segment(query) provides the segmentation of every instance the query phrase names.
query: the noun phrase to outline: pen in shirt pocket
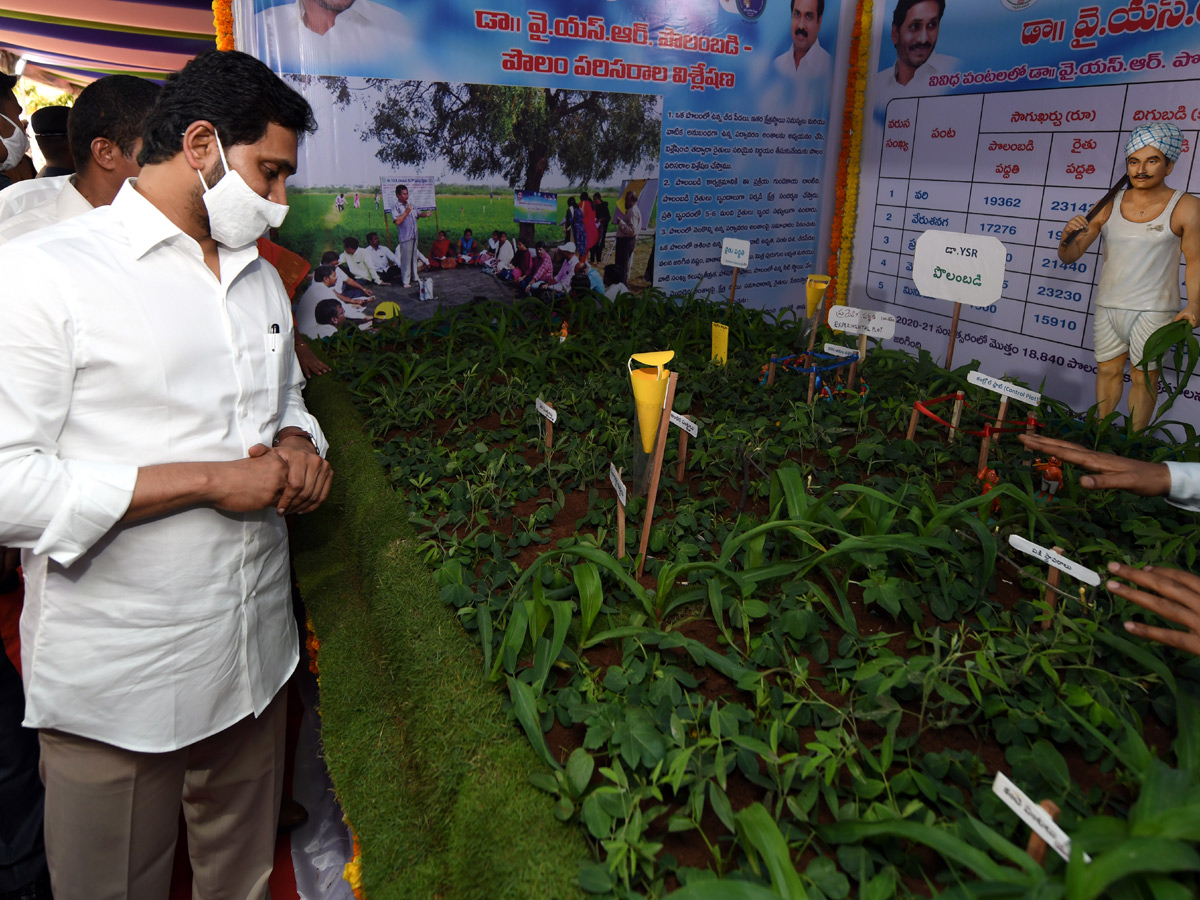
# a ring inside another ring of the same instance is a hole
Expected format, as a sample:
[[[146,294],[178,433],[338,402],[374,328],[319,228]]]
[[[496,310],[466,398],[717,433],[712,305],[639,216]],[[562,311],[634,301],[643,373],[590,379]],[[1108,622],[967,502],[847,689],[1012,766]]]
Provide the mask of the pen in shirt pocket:
[[[279,342],[280,326],[277,324],[272,324],[269,330],[270,340],[269,344],[271,353],[278,352],[279,348]]]

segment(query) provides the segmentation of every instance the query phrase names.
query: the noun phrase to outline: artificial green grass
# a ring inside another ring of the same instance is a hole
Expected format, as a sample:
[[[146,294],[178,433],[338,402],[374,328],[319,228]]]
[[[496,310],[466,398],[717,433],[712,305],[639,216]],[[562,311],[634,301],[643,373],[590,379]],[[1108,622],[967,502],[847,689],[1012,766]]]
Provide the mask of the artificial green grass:
[[[291,537],[301,592],[321,648],[318,654],[323,745],[335,791],[362,846],[363,886],[369,900],[436,898],[443,900],[510,900],[582,897],[574,876],[588,851],[578,830],[555,820],[550,799],[530,785],[528,775],[543,769],[525,740],[500,711],[500,694],[484,680],[481,658],[439,595],[433,577],[418,555],[403,504],[381,471],[344,384],[327,375],[310,382],[305,398],[330,442],[329,458],[335,472],[333,492],[320,511],[296,520]]]

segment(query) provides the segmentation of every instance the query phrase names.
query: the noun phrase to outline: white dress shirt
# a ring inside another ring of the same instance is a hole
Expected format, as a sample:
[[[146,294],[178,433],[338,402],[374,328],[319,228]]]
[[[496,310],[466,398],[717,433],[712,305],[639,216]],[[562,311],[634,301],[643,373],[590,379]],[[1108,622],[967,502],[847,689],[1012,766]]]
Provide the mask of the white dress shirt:
[[[322,282],[314,280],[297,303],[295,307],[295,316],[296,328],[307,337],[319,339],[331,336],[337,333],[337,327],[331,324],[317,324],[315,317],[315,310],[318,303],[325,299],[337,299],[334,289],[327,286]],[[350,307],[338,300],[347,315],[351,315]],[[361,309],[352,313],[356,317],[362,317]]]
[[[160,752],[187,746],[265,708],[292,672],[298,657],[284,522],[273,509],[243,514],[199,506],[128,524],[120,521],[129,506],[139,467],[169,462],[242,460],[254,444],[270,445],[281,427],[297,426],[311,432],[323,454],[325,439],[302,403],[288,300],[276,271],[258,257],[256,247],[219,251],[220,282],[205,264],[200,247],[127,183],[112,204],[12,241],[0,249],[0,265],[13,283],[43,284],[37,303],[14,291],[0,293],[0,312],[12,326],[0,332],[0,544],[22,548],[26,587],[21,637],[27,727],[56,729],[136,751]]]
[[[832,62],[830,54],[815,41],[802,58],[798,66],[795,62],[792,47],[776,58],[772,62],[773,70],[778,74],[806,82],[816,79],[828,80],[832,71]]]
[[[395,56],[413,50],[413,27],[407,17],[395,9],[372,0],[354,0],[353,4],[336,16],[333,27],[323,34],[317,34],[304,23],[302,0],[264,8],[256,14],[250,36],[252,45],[247,49],[277,72],[370,76],[384,74],[379,67]]]
[[[339,257],[339,264],[345,265],[350,270],[350,275],[361,283],[369,281],[370,282],[379,283],[380,279],[368,256],[364,251],[364,248],[360,247],[352,254],[344,251]]]
[[[389,265],[400,266],[399,261],[395,254],[387,247],[381,244],[378,248],[372,248],[369,244],[359,249],[361,249],[375,272],[380,273],[387,271]]]
[[[43,197],[42,201],[5,220],[0,221],[0,246],[22,235],[56,223],[63,222],[89,211],[93,208],[74,186],[74,176],[64,176],[64,181],[56,196]]]
[[[55,196],[70,176],[63,175],[44,178],[27,179],[13,184],[0,191],[0,222],[18,214]]]
[[[960,59],[942,54],[933,53],[917,70],[906,85],[901,85],[897,79],[894,65],[879,73],[876,77],[874,88],[870,101],[876,110],[876,117],[881,119],[885,114],[887,104],[893,99],[900,97],[913,97],[942,93],[950,88],[943,86],[931,87],[929,81],[932,76],[952,74],[960,70],[962,63]]]
[[[515,254],[513,241],[507,240],[499,246],[496,252],[496,258],[495,267],[496,271],[505,271],[512,268],[512,262]]]
[[[1171,485],[1168,495],[1168,499],[1172,504],[1185,509],[1200,511],[1200,463],[1167,462]]]

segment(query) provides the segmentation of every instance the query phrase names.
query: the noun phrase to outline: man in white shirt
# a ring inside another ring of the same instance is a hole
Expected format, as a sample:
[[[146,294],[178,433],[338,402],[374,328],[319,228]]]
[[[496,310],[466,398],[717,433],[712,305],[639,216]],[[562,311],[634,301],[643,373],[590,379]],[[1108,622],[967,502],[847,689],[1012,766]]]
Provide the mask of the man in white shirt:
[[[791,0],[791,13],[790,26],[792,33],[792,47],[772,61],[775,73],[800,81],[799,87],[810,86],[820,93],[820,89],[812,82],[820,82],[826,90],[832,67],[831,55],[817,42],[825,5],[824,0]]]
[[[0,244],[31,231],[72,218],[96,207],[110,204],[126,180],[140,174],[137,157],[142,145],[142,125],[159,93],[159,87],[152,82],[132,76],[112,75],[93,82],[81,92],[69,114],[68,139],[76,166],[75,174],[63,177],[57,190],[6,219],[0,220]]]
[[[257,256],[256,236],[282,220],[286,178],[295,171],[298,135],[316,128],[309,105],[258,61],[240,52],[203,53],[169,80],[145,125],[142,176],[124,186],[112,203],[0,247],[0,264],[18,284],[36,281],[45,288],[36,305],[18,292],[0,293],[0,314],[20,318],[21,328],[0,333],[0,543],[22,548],[27,591],[21,630],[27,726],[38,728],[45,788],[47,852],[54,892],[61,898],[161,897],[168,893],[180,803],[186,815],[195,897],[266,898],[283,766],[284,685],[298,661],[298,639],[291,607],[285,514],[314,510],[326,498],[331,478],[319,426],[303,407],[287,297],[277,273]]]
[[[351,276],[363,282],[381,283],[381,280],[368,256],[360,246],[356,237],[344,237],[343,242],[344,251],[339,258],[339,264],[345,265]]]
[[[368,244],[363,251],[370,265],[382,281],[392,283],[401,280],[402,275],[398,258],[389,248],[381,244],[379,236],[376,232],[370,232],[366,235]]]
[[[500,232],[495,257],[488,269],[494,274],[503,277],[506,272],[511,279],[511,272],[514,255],[514,246],[508,239],[507,232]]]
[[[328,337],[336,332],[336,328],[320,325],[315,318],[316,305],[326,299],[332,299],[338,302],[348,313],[352,310],[361,310],[362,300],[357,305],[335,291],[337,267],[327,265],[323,265],[314,270],[312,283],[300,298],[295,307],[296,328],[303,334],[311,338],[318,339]]]
[[[255,54],[278,72],[315,73],[334,75],[378,75],[389,58],[407,53],[413,47],[413,28],[407,17],[389,5],[371,0],[290,0],[261,10],[255,16],[251,33],[246,35]]]
[[[875,103],[877,117],[884,115],[887,103],[895,97],[925,95],[938,92],[945,86],[930,85],[930,78],[937,75],[951,74],[960,68],[962,60],[935,52],[946,4],[944,0],[897,0],[891,27],[891,39],[896,51],[896,62],[877,76]]]

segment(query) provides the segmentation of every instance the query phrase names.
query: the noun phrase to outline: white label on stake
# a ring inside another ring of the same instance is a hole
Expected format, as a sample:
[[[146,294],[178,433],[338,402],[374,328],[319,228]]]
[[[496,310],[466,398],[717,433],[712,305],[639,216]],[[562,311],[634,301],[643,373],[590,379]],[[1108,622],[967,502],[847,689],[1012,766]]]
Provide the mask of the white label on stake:
[[[857,348],[850,348],[835,344],[827,343],[824,346],[825,353],[843,358],[858,357]]]
[[[883,340],[893,338],[897,321],[892,314],[840,305],[835,305],[829,311],[829,323],[831,328],[850,334],[863,334]]]
[[[1009,538],[1009,543],[1013,548],[1032,556],[1094,587],[1100,585],[1100,576],[1094,571],[1078,564],[1049,549],[1031,542],[1013,533]]]
[[[1026,403],[1035,406],[1040,404],[1041,397],[1040,393],[1027,388],[1020,387],[1009,382],[986,375],[976,370],[969,373],[967,377],[970,383]]]
[[[618,471],[614,465],[610,462],[610,470],[609,474],[610,482],[615,490],[622,506],[627,506],[627,490],[626,486],[622,480]]]
[[[557,412],[553,408],[547,405],[540,397],[536,399],[536,409],[541,415],[553,423],[557,423]]]
[[[1040,805],[1036,804],[1002,772],[997,772],[992,788],[994,793],[1024,822],[1066,861],[1070,858],[1071,839],[1066,833]],[[1085,862],[1091,863],[1091,857],[1086,852],[1083,856]]]
[[[743,269],[747,267],[749,257],[750,241],[739,239],[725,238],[722,242],[721,264]]]
[[[988,306],[1000,300],[1003,287],[1007,250],[996,237],[944,231],[926,231],[917,240],[913,265],[913,280],[922,295],[979,307]]]
[[[670,417],[671,423],[681,428],[685,431],[692,437],[697,437],[699,425],[686,417],[672,410]]]

